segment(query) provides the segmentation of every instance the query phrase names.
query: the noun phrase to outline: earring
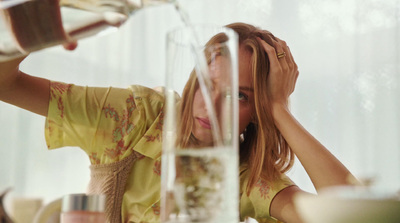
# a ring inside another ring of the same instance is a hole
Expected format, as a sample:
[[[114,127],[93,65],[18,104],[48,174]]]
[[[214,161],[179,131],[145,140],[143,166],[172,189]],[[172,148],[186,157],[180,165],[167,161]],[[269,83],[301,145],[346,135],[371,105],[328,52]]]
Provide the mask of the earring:
[[[244,135],[242,132],[239,136],[239,141],[240,143],[244,142]],[[246,130],[245,129],[245,131],[246,131]]]

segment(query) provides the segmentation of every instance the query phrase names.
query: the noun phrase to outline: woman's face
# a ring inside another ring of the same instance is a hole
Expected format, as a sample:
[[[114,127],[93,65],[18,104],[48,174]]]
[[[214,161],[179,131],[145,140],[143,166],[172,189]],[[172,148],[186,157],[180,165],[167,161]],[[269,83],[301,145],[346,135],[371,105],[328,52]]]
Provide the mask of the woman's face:
[[[251,53],[246,50],[241,46],[239,49],[239,93],[238,97],[239,101],[239,133],[242,133],[255,115],[254,102],[254,96],[251,63]],[[221,90],[225,84],[231,71],[229,58],[223,56],[217,53],[213,58],[209,66],[209,70],[211,82],[211,91],[213,92],[212,101],[217,111],[217,116],[219,120],[224,114],[221,108],[223,103],[223,93]],[[200,88],[196,90],[193,101],[193,114],[194,124],[192,132],[196,139],[204,143],[212,143],[212,136],[210,119],[208,117],[208,113],[206,107]]]

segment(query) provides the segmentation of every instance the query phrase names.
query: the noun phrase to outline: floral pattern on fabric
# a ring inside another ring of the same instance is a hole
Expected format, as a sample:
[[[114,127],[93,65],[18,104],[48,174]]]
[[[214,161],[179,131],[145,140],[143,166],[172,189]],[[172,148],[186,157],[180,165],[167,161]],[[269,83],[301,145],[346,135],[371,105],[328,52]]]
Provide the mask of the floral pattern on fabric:
[[[161,163],[160,161],[156,161],[153,168],[153,171],[156,175],[161,176]]]
[[[51,136],[54,131],[53,130],[54,121],[50,120],[47,120],[46,124],[46,128],[47,132],[49,132],[50,134]],[[47,148],[49,149],[51,148],[50,143],[47,143]]]
[[[100,159],[98,157],[98,153],[96,152],[92,152],[89,156],[91,164],[100,164]]]
[[[56,100],[57,102],[57,106],[59,110],[61,113],[60,115],[62,119],[64,116],[64,105],[62,99],[62,97],[57,95],[62,95],[70,89],[71,84],[68,84],[56,82],[51,82],[50,87],[50,100]]]
[[[280,222],[275,219],[271,217],[269,212],[271,203],[275,196],[282,190],[290,186],[295,185],[287,176],[283,174],[277,179],[272,181],[259,178],[254,185],[249,194],[247,192],[247,185],[249,178],[250,171],[248,168],[247,164],[242,164],[240,167],[240,218],[243,222],[246,217],[250,217],[255,219],[259,222]]]
[[[160,113],[158,122],[156,123],[155,130],[158,130],[157,133],[150,135],[144,135],[144,139],[145,138],[147,139],[146,142],[162,142],[162,131],[164,116],[163,108],[161,108],[161,112]]]
[[[147,139],[147,142],[155,142],[153,141],[161,142],[161,138],[163,138],[159,135],[161,134],[158,134],[154,135],[146,135],[143,137]]]
[[[78,86],[56,82],[52,82],[50,91],[51,97],[45,131],[46,142],[49,149],[53,149],[67,146],[80,147],[86,152],[92,164],[112,164],[132,154],[136,160],[129,174],[121,209],[121,216],[124,222],[159,222],[160,207],[159,200],[161,167],[162,135],[163,116],[162,111],[165,100],[163,94],[142,86],[134,85],[127,88],[103,88]]]
[[[158,130],[162,131],[163,124],[164,120],[164,109],[162,106],[159,118],[159,121],[157,123],[156,130]]]
[[[271,188],[270,184],[266,181],[262,179],[259,179],[257,183],[256,182],[255,187],[257,187],[262,198],[265,199],[272,199],[269,197],[269,193],[271,189]]]
[[[106,118],[107,118],[111,117],[109,118],[115,119],[113,120],[117,122],[119,121],[119,117],[118,113],[115,109],[110,106],[110,103],[109,105],[103,108],[104,113]]]
[[[152,205],[152,209],[154,214],[156,215],[160,215],[160,207],[158,203],[156,203]]]
[[[133,112],[136,108],[136,104],[135,103],[132,95],[131,95],[126,99],[127,109],[122,111],[122,113],[118,113],[117,109],[116,109],[109,104],[102,109],[106,118],[109,118],[113,120],[118,123],[114,130],[112,131],[113,141],[117,143],[114,148],[106,148],[105,155],[114,160],[116,159],[127,151],[128,147],[125,143],[124,137],[134,130],[135,126],[130,120]]]

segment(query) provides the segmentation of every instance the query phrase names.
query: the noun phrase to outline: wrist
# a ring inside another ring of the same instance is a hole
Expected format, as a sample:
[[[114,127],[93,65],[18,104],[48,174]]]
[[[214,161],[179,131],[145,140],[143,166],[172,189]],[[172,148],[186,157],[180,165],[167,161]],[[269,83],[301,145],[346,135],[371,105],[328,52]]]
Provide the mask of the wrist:
[[[275,123],[281,118],[283,117],[283,114],[286,114],[290,113],[287,103],[279,102],[273,102],[271,105],[272,110],[272,114],[275,121]]]
[[[288,104],[289,103],[281,102],[272,102],[271,104],[273,115],[276,112],[282,112],[287,111],[285,112],[289,111]]]
[[[1,77],[9,75],[11,75],[15,74],[19,70],[19,66],[22,61],[27,57],[25,56],[21,57],[19,57],[6,61],[0,61],[0,73]]]
[[[7,91],[12,85],[15,81],[20,75],[19,66],[20,62],[25,58],[18,58],[10,61],[4,62],[0,62],[0,93]]]

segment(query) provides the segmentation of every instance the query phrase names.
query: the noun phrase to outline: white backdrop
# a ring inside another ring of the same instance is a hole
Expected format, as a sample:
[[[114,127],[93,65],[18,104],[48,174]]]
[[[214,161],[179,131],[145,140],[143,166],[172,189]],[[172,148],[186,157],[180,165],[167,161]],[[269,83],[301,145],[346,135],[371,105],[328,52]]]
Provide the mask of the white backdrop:
[[[193,23],[212,23],[223,25],[233,22],[246,22],[267,29],[288,42],[300,70],[300,75],[296,89],[292,97],[292,111],[301,123],[349,168],[357,177],[375,177],[377,185],[392,189],[400,189],[400,101],[398,97],[400,93],[400,0],[203,0],[181,0]],[[32,54],[21,64],[21,69],[33,75],[80,85],[126,87],[131,84],[141,84],[151,87],[164,85],[165,47],[165,38],[167,30],[183,25],[173,7],[167,5],[142,10],[134,14],[126,24],[117,32],[80,41],[78,49],[69,53],[59,46]],[[77,148],[64,148],[48,152],[44,139],[44,118],[0,102],[0,190],[10,187],[14,188],[11,196],[41,197],[48,201],[69,193],[84,192],[89,178],[89,161],[85,154]],[[308,191],[314,192],[311,182],[298,162],[289,174],[298,185]]]

